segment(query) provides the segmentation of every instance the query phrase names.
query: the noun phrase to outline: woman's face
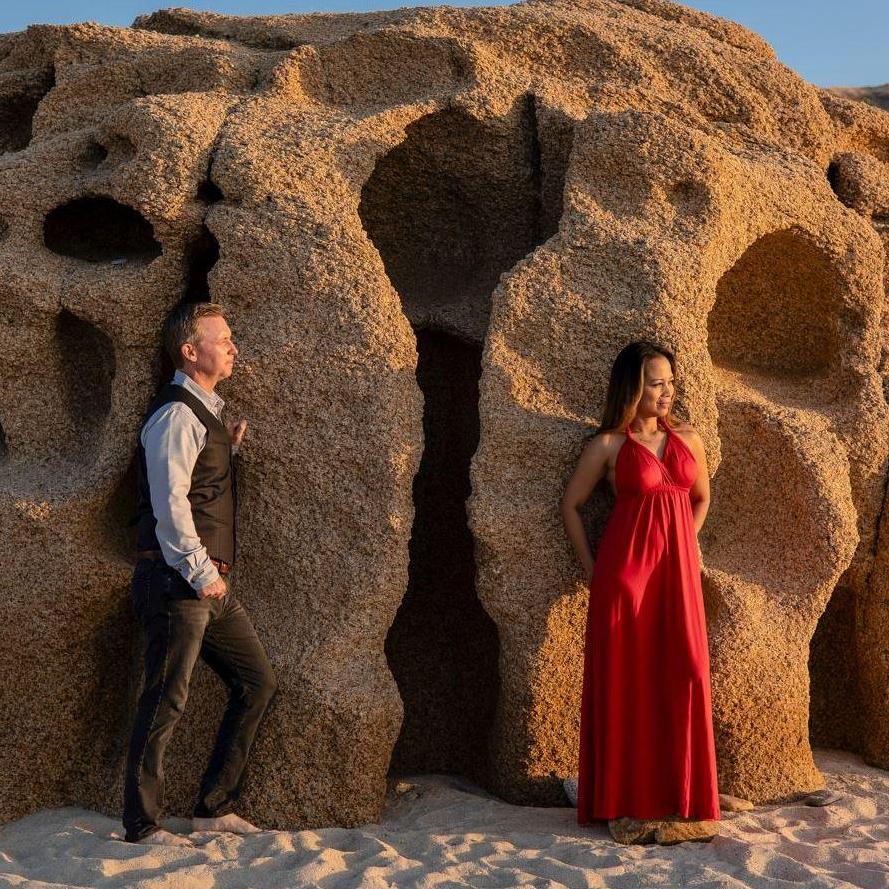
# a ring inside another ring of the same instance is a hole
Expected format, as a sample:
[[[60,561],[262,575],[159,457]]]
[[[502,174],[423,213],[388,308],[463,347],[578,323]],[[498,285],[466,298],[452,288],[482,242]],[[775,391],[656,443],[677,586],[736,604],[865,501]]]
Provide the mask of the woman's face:
[[[674,379],[670,363],[665,357],[658,355],[646,360],[644,366],[644,378],[643,391],[636,412],[645,416],[665,416],[671,407],[674,396]]]

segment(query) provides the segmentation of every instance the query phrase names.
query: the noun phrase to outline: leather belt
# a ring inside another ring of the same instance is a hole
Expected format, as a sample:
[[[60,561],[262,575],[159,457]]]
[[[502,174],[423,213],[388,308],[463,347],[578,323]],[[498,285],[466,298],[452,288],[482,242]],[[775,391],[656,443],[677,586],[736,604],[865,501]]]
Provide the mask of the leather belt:
[[[147,559],[157,561],[163,561],[163,553],[159,550],[141,550],[137,552],[137,559]],[[210,560],[218,570],[220,576],[225,577],[231,572],[231,564],[211,557]]]

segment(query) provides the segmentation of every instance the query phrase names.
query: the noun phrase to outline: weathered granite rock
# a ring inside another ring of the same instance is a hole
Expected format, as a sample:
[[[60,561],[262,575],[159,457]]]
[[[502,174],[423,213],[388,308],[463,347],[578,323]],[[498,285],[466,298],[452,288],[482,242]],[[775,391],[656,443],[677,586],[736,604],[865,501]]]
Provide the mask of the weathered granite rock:
[[[657,831],[662,823],[660,820],[641,820],[626,816],[615,819],[611,819],[608,823],[610,835],[614,841],[623,845],[641,845],[654,843]]]
[[[590,0],[469,9],[431,8],[364,14],[239,18],[172,10],[139,19],[131,29],[43,26],[0,38],[0,348],[0,629],[0,812],[5,818],[64,802],[118,809],[135,643],[127,598],[133,453],[140,417],[158,382],[156,326],[180,298],[222,301],[242,349],[239,370],[222,395],[251,425],[240,468],[238,591],[266,643],[282,688],[258,738],[243,813],[269,826],[352,825],[378,817],[389,769],[459,771],[515,802],[562,802],[561,777],[575,771],[585,593],[561,526],[557,501],[589,426],[596,423],[613,355],[633,337],[657,338],[678,351],[680,408],[706,441],[714,498],[702,539],[721,791],[761,802],[824,786],[809,751],[810,639],[814,738],[834,740],[889,765],[886,530],[880,536],[887,457],[887,329],[883,267],[889,188],[889,115],[813,88],[777,62],[762,40],[734,24],[658,0]],[[222,704],[218,683],[202,671],[170,753],[169,808],[187,813]],[[610,505],[603,491],[589,505],[590,532],[597,537]]]
[[[720,831],[719,822],[710,820],[706,821],[678,821],[667,821],[660,825],[655,833],[655,842],[660,845],[673,845],[683,842],[708,842],[718,835]]]
[[[865,87],[830,87],[829,91],[839,96],[849,99],[863,101],[885,110],[889,110],[889,84],[884,84],[879,86]]]

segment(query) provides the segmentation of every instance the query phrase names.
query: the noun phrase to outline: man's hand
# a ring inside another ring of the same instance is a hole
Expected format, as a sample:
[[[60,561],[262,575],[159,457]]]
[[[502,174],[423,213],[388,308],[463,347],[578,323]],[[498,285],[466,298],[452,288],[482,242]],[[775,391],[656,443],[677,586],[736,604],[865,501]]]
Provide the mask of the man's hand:
[[[196,591],[198,598],[202,599],[207,598],[215,598],[222,599],[227,593],[227,585],[225,580],[221,576],[218,579],[211,583]]]
[[[230,421],[226,422],[226,426],[230,435],[231,443],[234,448],[238,448],[242,442],[247,429],[247,421],[242,419],[238,421]]]

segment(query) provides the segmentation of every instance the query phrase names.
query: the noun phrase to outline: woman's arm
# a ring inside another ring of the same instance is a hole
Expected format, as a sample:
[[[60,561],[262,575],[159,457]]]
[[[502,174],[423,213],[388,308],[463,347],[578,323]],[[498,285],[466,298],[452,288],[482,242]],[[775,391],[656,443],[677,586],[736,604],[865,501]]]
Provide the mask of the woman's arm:
[[[604,434],[595,436],[584,448],[575,470],[565,489],[561,502],[561,511],[566,532],[582,564],[587,584],[591,580],[594,562],[592,553],[583,523],[580,510],[607,469],[607,461],[610,444]]]
[[[700,531],[708,511],[710,502],[710,483],[705,451],[702,439],[696,431],[689,426],[684,430],[685,434],[684,439],[695,456],[698,467],[698,476],[689,491],[696,533]]]

